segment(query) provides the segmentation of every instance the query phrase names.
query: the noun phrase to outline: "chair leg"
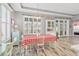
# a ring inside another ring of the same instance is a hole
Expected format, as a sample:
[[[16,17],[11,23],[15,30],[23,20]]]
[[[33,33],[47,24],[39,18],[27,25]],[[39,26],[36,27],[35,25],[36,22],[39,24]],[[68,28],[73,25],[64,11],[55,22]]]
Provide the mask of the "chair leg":
[[[24,56],[28,55],[27,51],[28,52],[27,50],[27,45],[24,49]]]
[[[44,45],[40,46],[37,46],[37,55],[39,55],[40,50],[43,50],[44,49]],[[41,47],[41,48],[40,49],[40,47]]]

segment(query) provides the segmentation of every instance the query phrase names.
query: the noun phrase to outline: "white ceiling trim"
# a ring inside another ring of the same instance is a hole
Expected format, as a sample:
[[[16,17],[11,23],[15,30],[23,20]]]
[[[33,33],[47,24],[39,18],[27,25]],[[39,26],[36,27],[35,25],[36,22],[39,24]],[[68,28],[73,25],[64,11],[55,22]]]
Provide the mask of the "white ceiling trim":
[[[60,12],[48,10],[36,8],[24,6],[23,7],[22,3],[19,3],[19,5],[17,9],[16,10],[16,6],[13,6],[10,2],[9,4],[15,11],[20,12],[26,12],[24,13],[31,12],[33,15],[33,13],[37,13],[38,10],[39,12],[39,14],[43,14],[54,15],[52,14],[59,15],[68,16],[72,17],[77,15],[79,14],[73,14]],[[19,10],[20,9],[22,10]],[[26,10],[28,11],[25,11]]]
[[[72,16],[75,16],[75,14],[72,14],[60,12],[48,10],[36,8],[28,7],[26,7],[21,4],[20,5],[22,9],[25,9],[37,11],[46,12],[51,13],[60,14]]]

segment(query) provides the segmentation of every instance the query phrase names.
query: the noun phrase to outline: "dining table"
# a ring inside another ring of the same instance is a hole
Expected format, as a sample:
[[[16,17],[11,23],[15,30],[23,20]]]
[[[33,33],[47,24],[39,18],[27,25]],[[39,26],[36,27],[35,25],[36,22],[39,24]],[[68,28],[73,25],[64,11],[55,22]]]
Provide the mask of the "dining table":
[[[22,38],[21,42],[22,46],[27,46],[33,44],[38,44],[38,41],[40,41],[45,43],[49,42],[53,42],[57,41],[58,37],[53,35],[46,34],[44,35],[26,35]]]
[[[28,50],[28,46],[29,48],[32,44],[35,48],[35,46],[43,47],[44,49],[44,44],[46,43],[53,42],[51,43],[56,42],[58,41],[58,37],[54,35],[46,34],[44,35],[27,35],[23,36],[22,40],[21,41],[21,45],[23,48],[25,52],[24,51],[24,55],[28,55],[28,51],[31,51],[33,50],[31,48]],[[37,49],[37,51],[38,51],[38,50]],[[27,52],[26,53],[26,51],[27,51]]]

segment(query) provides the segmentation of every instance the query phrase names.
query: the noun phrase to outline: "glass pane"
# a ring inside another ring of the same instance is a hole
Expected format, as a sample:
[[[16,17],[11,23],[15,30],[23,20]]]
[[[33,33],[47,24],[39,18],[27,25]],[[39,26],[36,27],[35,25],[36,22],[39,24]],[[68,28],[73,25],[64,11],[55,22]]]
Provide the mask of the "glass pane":
[[[11,11],[7,10],[7,23],[9,23],[10,25],[11,20],[10,16],[10,12]]]
[[[2,23],[2,27],[1,25],[2,29],[2,33],[3,37],[2,35],[2,41],[6,40],[6,36],[7,32],[6,29],[6,23]]]
[[[2,22],[6,22],[6,9],[3,5],[2,8]]]
[[[27,24],[26,22],[25,27],[28,28],[28,23]]]
[[[55,21],[58,22],[58,20]]]
[[[66,31],[67,27],[65,23],[65,36],[67,33],[66,32],[68,31]]]
[[[54,27],[54,22],[52,22],[52,27]]]
[[[9,41],[10,37],[10,24],[7,24],[7,38]]]
[[[52,22],[48,21],[48,25],[49,24]]]
[[[58,27],[58,24],[55,25]]]
[[[5,11],[7,12],[7,18],[10,18],[10,11],[9,10]]]
[[[28,23],[28,28],[31,28],[32,24],[31,26],[31,23]]]
[[[48,21],[48,27],[51,27],[51,23],[52,22]]]
[[[32,18],[29,18],[29,21],[32,22]]]
[[[1,17],[1,5],[0,7],[0,19]]]
[[[36,22],[38,20],[34,18],[34,22]]]
[[[60,23],[63,23],[63,21],[60,21]]]
[[[41,19],[38,19],[38,22],[41,22]]]
[[[65,30],[65,34],[66,36],[66,32]]]
[[[47,31],[51,31],[52,30],[48,28]]]
[[[63,24],[60,24],[60,35],[63,35]]]
[[[25,21],[28,21],[28,18],[25,18]]]
[[[67,21],[64,22],[67,23]]]

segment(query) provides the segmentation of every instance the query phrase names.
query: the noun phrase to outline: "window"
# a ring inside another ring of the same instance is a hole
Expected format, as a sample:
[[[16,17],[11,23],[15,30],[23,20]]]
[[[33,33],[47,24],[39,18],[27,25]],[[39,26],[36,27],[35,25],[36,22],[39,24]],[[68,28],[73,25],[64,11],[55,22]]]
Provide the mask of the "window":
[[[5,39],[6,41],[6,23],[2,23],[1,25],[2,29],[1,28],[2,34],[2,43]]]
[[[24,35],[27,35],[34,34],[34,35],[42,33],[41,32],[41,19],[39,19],[36,17],[30,17],[28,16],[24,18],[24,24],[23,22],[24,26]]]
[[[6,17],[7,22],[6,24],[7,26],[7,38],[9,41],[10,37],[10,25],[11,23],[10,12],[11,11],[7,10],[7,16],[6,14],[7,18]]]
[[[29,21],[32,22],[32,18],[29,18]]]
[[[7,11],[5,7],[5,6],[2,5],[2,22],[6,22],[6,11]]]
[[[54,21],[50,20],[48,20],[47,23],[47,31],[53,31],[54,29]]]
[[[48,21],[48,27],[51,27],[51,23],[52,22]]]
[[[0,19],[1,17],[1,5],[0,7]]]
[[[2,41],[6,40],[7,36],[6,35],[7,32],[5,31],[7,30],[6,27],[7,27],[6,24],[6,9],[2,4],[1,9],[2,7],[1,11],[2,9],[1,13],[2,11],[1,20],[2,24],[1,22],[1,29],[3,37],[2,35]]]
[[[25,21],[28,21],[28,18],[25,18]]]
[[[7,19],[7,23],[9,23],[10,25],[11,21],[10,16],[10,11],[8,10],[5,12],[7,13],[6,17]]]
[[[10,40],[10,22],[11,24],[10,11],[7,9],[9,8],[7,8],[3,5],[1,5],[1,11],[0,9],[1,13],[1,19],[0,17],[1,21],[1,31],[3,35],[2,38],[2,42],[6,42],[9,38]]]

